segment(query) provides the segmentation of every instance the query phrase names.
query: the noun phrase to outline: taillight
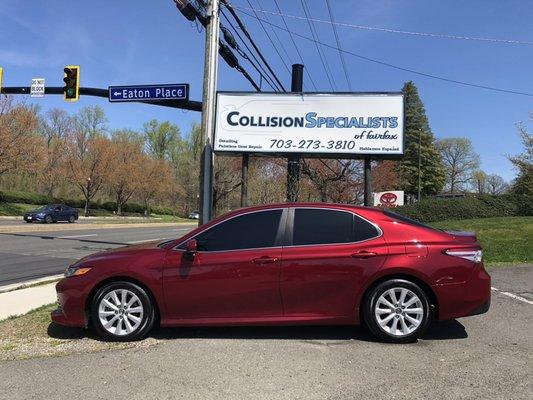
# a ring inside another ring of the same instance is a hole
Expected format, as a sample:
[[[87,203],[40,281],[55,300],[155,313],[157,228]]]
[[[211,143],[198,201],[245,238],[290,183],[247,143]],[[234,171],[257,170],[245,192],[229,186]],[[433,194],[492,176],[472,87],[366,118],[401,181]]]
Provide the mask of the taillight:
[[[480,263],[482,260],[483,253],[481,249],[472,250],[458,249],[447,249],[444,253],[448,255],[457,257],[465,259],[476,263]]]

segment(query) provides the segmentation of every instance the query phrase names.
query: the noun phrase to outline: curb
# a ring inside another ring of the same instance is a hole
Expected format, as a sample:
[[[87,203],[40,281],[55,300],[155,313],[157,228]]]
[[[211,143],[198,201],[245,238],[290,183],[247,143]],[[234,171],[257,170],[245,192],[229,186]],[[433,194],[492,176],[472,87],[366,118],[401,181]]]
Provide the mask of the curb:
[[[33,280],[2,286],[0,286],[0,294],[9,292],[21,289],[25,289],[35,285],[50,283],[61,279],[65,275],[61,274],[57,275],[49,276]]]

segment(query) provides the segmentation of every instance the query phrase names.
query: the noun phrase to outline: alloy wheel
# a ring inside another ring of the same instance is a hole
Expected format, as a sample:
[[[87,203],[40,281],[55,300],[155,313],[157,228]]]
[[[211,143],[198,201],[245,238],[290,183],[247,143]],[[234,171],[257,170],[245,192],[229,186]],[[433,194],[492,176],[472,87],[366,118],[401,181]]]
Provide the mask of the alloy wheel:
[[[136,294],[129,290],[125,289],[116,289],[107,293],[102,299],[99,304],[98,311],[98,316],[101,324],[104,329],[111,334],[117,336],[123,336],[128,335],[136,331],[140,326],[143,320],[144,310],[141,300]]]
[[[422,323],[425,311],[422,300],[412,291],[403,287],[394,287],[383,292],[375,303],[374,316],[378,326],[385,332],[396,337],[401,337],[409,335],[416,331]]]

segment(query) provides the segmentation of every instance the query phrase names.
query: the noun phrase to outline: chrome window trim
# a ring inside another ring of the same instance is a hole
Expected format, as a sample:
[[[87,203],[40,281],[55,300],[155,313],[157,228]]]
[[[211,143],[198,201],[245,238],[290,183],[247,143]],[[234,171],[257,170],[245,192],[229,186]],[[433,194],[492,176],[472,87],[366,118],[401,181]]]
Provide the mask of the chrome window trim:
[[[330,211],[335,211],[349,213],[367,222],[371,225],[375,227],[378,232],[378,235],[370,238],[359,241],[349,242],[323,243],[316,244],[276,246],[267,247],[249,248],[224,250],[212,251],[198,251],[198,253],[224,253],[238,251],[274,249],[278,249],[298,247],[321,246],[327,246],[350,245],[362,243],[376,239],[383,236],[383,230],[377,224],[358,214],[353,211],[341,209],[325,207],[279,207],[263,210],[256,210],[236,215],[221,221],[205,230],[181,242],[169,250],[176,251],[181,251],[185,252],[187,250],[177,248],[190,240],[195,238],[199,235],[217,226],[222,223],[240,216],[260,212],[282,210],[311,209],[318,209]],[[281,224],[283,216],[279,219]],[[294,224],[294,220],[293,218],[292,224]]]
[[[282,246],[285,248],[299,247],[320,246],[329,246],[336,245],[334,246],[343,245],[351,245],[365,242],[379,238],[383,236],[383,231],[378,225],[364,217],[358,214],[353,211],[341,209],[324,207],[295,207],[290,207],[296,211],[298,209],[320,209],[329,211],[333,211],[349,213],[367,222],[378,230],[378,235],[370,238],[358,241],[350,242],[321,243],[315,244],[296,245],[292,244],[287,246]],[[294,218],[293,220],[293,236],[294,234]]]
[[[204,233],[223,223],[231,220],[235,218],[250,214],[262,212],[266,212],[280,210],[282,211],[282,214],[280,218],[279,225],[283,222],[283,211],[288,209],[290,207],[276,207],[276,208],[256,210],[243,213],[235,215],[229,218],[222,220],[206,229],[187,239],[174,246],[171,250],[176,251],[187,251],[184,249],[178,249],[178,247],[182,245],[188,241],[195,238],[199,235]],[[272,249],[279,249],[284,246],[271,246],[269,247],[246,248],[212,251],[196,251],[199,253],[215,253],[241,251],[253,250]],[[278,230],[280,229],[278,225]],[[285,229],[285,227],[282,228]]]

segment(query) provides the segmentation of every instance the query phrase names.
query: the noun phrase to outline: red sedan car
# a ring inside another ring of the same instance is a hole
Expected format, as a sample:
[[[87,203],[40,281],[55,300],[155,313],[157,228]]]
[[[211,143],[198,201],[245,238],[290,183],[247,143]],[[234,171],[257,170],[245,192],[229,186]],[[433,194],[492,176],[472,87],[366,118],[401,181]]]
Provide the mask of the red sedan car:
[[[322,324],[366,324],[378,338],[393,342],[409,342],[421,336],[432,319],[443,320],[485,313],[490,306],[490,277],[484,269],[480,245],[472,233],[436,230],[385,210],[334,204],[295,203],[253,207],[231,212],[175,240],[124,247],[88,256],[68,267],[64,278],[57,285],[59,308],[51,313],[54,322],[71,326],[86,327],[90,324],[105,338],[113,340],[133,340],[145,336],[157,321],[161,326]]]

